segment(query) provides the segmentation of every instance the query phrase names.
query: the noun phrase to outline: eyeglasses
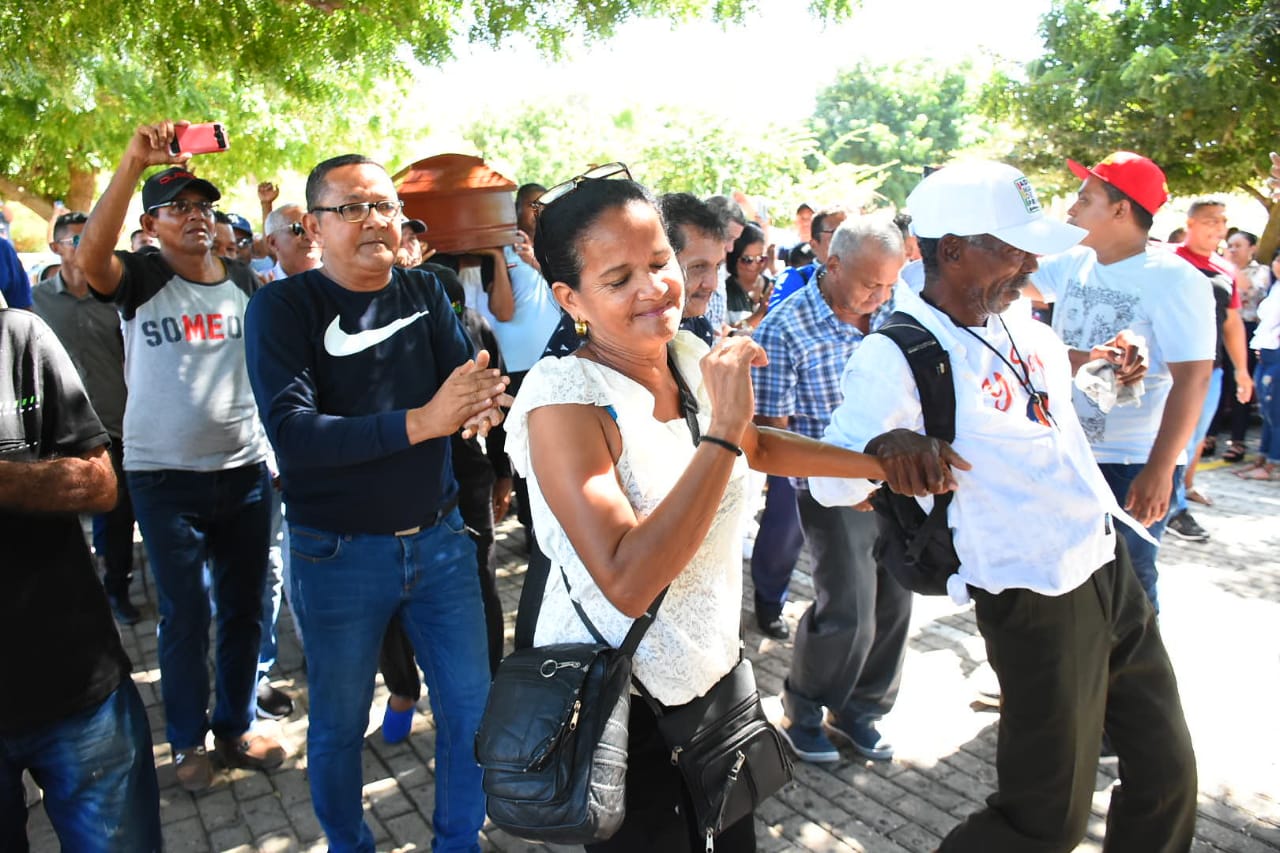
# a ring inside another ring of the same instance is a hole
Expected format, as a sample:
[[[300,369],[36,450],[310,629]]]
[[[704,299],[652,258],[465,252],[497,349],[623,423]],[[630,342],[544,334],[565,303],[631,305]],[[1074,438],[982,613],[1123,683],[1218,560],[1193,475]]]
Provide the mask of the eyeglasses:
[[[217,209],[215,203],[207,200],[193,201],[187,199],[179,199],[155,205],[148,209],[148,213],[163,208],[169,208],[180,217],[188,216],[193,210],[197,211],[206,218],[212,218]]]
[[[347,222],[356,223],[365,222],[375,209],[385,219],[392,219],[399,215],[403,207],[403,202],[399,200],[384,200],[375,202],[354,202],[332,207],[312,207],[309,212],[315,213],[322,212],[333,212],[338,214]]]
[[[584,181],[591,180],[618,179],[633,180],[626,164],[619,162],[613,162],[592,169],[563,183],[554,186],[542,193],[537,200],[530,203],[533,209],[538,212],[553,202],[577,189]]]
[[[234,242],[235,246],[242,249],[251,247],[253,242],[252,237],[245,237],[241,238],[237,238]]]
[[[273,234],[284,232],[288,233],[295,237],[301,238],[307,233],[299,220],[280,227],[271,232]]]
[[[61,245],[69,245],[74,248],[78,247],[81,241],[81,235],[77,234],[72,236],[56,240],[54,242]]]
[[[763,263],[768,260],[768,255],[744,255],[739,258],[740,262],[753,265],[756,264]]]

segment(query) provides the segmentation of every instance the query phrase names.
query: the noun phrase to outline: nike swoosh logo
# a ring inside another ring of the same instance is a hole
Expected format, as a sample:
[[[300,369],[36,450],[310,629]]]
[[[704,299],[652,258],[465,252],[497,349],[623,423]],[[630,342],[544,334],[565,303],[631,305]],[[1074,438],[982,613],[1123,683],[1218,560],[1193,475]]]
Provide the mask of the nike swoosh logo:
[[[387,340],[403,328],[429,313],[425,310],[408,317],[401,318],[381,328],[371,329],[349,335],[341,330],[339,317],[335,316],[325,331],[324,346],[327,353],[335,357],[344,357],[356,354]]]

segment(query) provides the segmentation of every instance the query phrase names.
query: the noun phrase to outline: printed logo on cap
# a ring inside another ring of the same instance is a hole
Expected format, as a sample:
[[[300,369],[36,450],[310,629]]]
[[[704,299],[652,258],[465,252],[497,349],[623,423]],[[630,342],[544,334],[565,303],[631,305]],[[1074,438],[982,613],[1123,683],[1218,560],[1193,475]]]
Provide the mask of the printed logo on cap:
[[[1034,190],[1029,180],[1025,177],[1021,177],[1014,182],[1026,210],[1030,214],[1035,214],[1041,212],[1042,208],[1038,200]]]
[[[181,179],[195,179],[194,175],[188,172],[182,171],[177,171],[159,175],[159,184],[164,185],[174,180]]]

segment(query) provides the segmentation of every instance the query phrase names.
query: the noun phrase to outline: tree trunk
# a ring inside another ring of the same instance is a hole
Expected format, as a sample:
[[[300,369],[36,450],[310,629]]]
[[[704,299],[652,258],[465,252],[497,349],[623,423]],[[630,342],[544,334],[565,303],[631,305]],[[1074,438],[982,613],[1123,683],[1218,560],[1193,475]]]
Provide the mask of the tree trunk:
[[[1280,245],[1280,202],[1274,202],[1269,205],[1269,218],[1264,230],[1260,236],[1256,256],[1258,262],[1267,265]]]
[[[74,164],[69,167],[69,190],[64,203],[69,210],[74,211],[88,212],[93,202],[97,187],[97,171],[83,168]]]
[[[5,197],[16,201],[29,208],[41,218],[47,221],[52,214],[53,210],[52,200],[33,193],[4,177],[0,177],[0,193]]]

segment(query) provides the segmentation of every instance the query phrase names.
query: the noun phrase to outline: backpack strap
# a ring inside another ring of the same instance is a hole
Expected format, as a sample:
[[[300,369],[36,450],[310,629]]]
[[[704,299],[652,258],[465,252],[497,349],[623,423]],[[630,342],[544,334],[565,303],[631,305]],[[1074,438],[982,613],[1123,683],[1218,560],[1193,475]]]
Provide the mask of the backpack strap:
[[[908,313],[895,311],[875,333],[885,335],[899,347],[907,361],[919,393],[926,435],[948,442],[954,441],[956,397],[949,355],[933,334]],[[947,509],[953,497],[952,491],[935,496],[932,510],[912,541],[907,552],[912,559],[918,558],[937,528],[946,529]]]
[[[919,392],[925,425],[925,434],[949,442],[954,441],[956,400],[949,355],[934,335],[910,315],[902,312],[894,312],[875,333],[884,335],[894,341],[906,358]]]

